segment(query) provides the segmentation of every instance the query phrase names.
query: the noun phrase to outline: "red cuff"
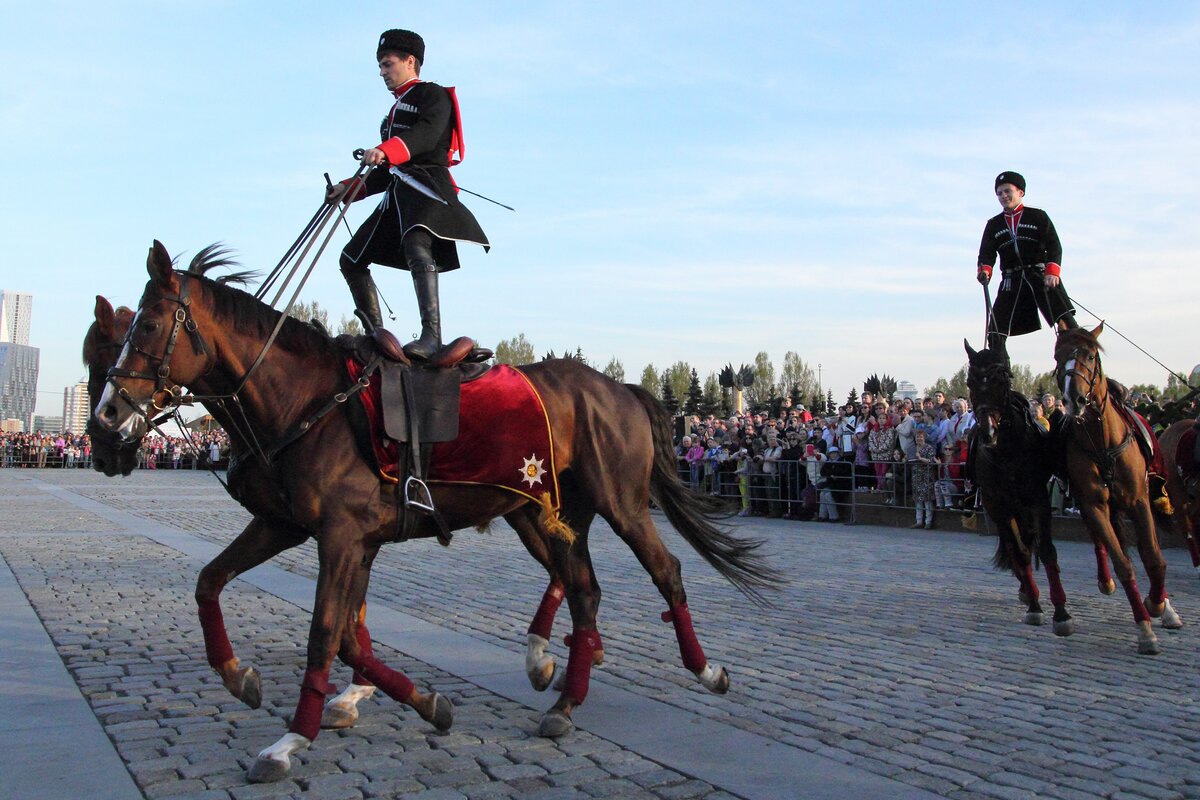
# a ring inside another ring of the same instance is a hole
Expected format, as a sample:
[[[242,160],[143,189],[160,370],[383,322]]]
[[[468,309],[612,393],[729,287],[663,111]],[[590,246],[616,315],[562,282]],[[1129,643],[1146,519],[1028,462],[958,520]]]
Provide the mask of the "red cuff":
[[[989,280],[992,276],[992,272],[993,268],[991,265],[982,264],[978,266],[979,272],[985,273]]]
[[[350,198],[350,203],[364,198],[363,183],[362,179],[356,180],[349,177],[338,182],[346,188],[342,198]],[[356,193],[351,196],[355,189],[357,189]]]
[[[1052,262],[1045,264],[1045,275],[1061,276],[1061,268],[1059,264]]]
[[[378,145],[378,149],[382,151],[387,156],[388,160],[391,165],[397,165],[402,164],[410,160],[411,154],[406,144],[400,138],[394,137]]]

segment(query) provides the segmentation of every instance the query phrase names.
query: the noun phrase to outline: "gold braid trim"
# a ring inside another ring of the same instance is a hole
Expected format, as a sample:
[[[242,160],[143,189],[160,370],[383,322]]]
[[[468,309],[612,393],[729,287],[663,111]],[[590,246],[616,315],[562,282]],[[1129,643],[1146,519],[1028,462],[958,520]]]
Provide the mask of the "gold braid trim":
[[[539,518],[539,522],[543,529],[551,535],[559,537],[569,544],[573,543],[575,539],[575,533],[571,527],[562,521],[557,510],[553,507],[549,491],[539,496],[538,502],[541,507],[541,514]]]

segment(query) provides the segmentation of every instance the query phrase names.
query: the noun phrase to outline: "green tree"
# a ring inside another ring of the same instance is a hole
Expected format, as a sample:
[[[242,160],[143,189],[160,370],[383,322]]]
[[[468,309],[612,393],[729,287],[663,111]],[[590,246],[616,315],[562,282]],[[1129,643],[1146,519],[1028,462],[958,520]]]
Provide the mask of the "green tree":
[[[640,381],[641,387],[658,399],[662,400],[661,386],[659,374],[652,363],[646,365],[642,373]]]
[[[1012,366],[1011,370],[1013,377],[1013,389],[1018,392],[1028,397],[1033,395],[1036,385],[1035,377],[1031,368],[1027,365],[1017,364]]]
[[[729,414],[725,407],[725,400],[717,373],[710,372],[704,383],[701,411],[705,416],[712,414],[724,418],[728,418]]]
[[[753,367],[755,376],[754,384],[746,389],[746,394],[750,399],[752,406],[757,407],[766,405],[772,396],[776,377],[774,366],[766,351],[761,351],[756,354]]]
[[[338,335],[345,335],[358,336],[364,333],[363,329],[357,317],[348,317],[343,315],[341,316],[337,332]]]
[[[675,399],[687,398],[688,389],[691,379],[692,368],[686,361],[678,361],[664,372],[664,377],[670,381],[671,386]]]
[[[532,364],[537,360],[533,344],[527,340],[523,332],[514,338],[499,342],[495,349],[495,360],[497,364],[505,364],[513,366]]]
[[[963,365],[951,378],[939,377],[931,386],[926,389],[926,396],[930,396],[938,391],[943,392],[949,402],[957,397],[970,397],[966,379],[967,375],[967,365]]]
[[[679,409],[679,404],[678,397],[673,388],[669,375],[669,371],[664,371],[660,382],[662,403],[673,416]]]
[[[836,413],[836,409],[832,389],[828,389],[826,397],[826,413],[831,415]]]
[[[859,396],[857,390],[852,386],[847,397],[847,403],[856,407],[859,403]]]
[[[329,319],[328,312],[320,306],[317,301],[306,302],[298,300],[289,311],[289,315],[302,322],[311,322],[315,319],[325,331],[329,331]]]
[[[610,360],[603,371],[606,376],[619,383],[625,383],[625,372],[621,361],[614,356]]]
[[[795,351],[789,351],[785,354],[777,385],[777,391],[780,396],[791,395],[798,392],[800,396],[807,396],[816,390],[816,377],[813,371]]]
[[[704,393],[696,369],[693,367],[690,372],[689,382],[686,391],[685,412],[689,414],[701,414],[704,403]]]

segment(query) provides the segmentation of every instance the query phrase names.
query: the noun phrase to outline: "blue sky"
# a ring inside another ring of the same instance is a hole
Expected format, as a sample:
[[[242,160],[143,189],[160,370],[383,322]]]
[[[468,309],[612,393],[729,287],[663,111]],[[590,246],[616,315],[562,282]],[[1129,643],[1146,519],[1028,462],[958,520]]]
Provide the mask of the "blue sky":
[[[222,240],[251,268],[271,268],[319,204],[325,170],[341,178],[353,172],[350,150],[373,144],[389,100],[372,60],[378,34],[387,27],[411,27],[427,39],[424,78],[459,88],[468,147],[458,183],[515,207],[516,213],[467,197],[495,247],[462,249],[463,269],[442,279],[445,333],[471,335],[487,346],[523,332],[540,352],[579,348],[601,365],[615,355],[635,381],[645,365],[689,361],[703,375],[767,350],[778,369],[787,350],[797,351],[839,396],[876,371],[925,386],[963,365],[962,339],[982,340],[982,296],[973,269],[983,222],[997,211],[991,180],[1006,168],[1026,174],[1029,204],[1049,211],[1064,242],[1064,279],[1074,297],[1173,368],[1187,372],[1200,358],[1192,326],[1200,285],[1197,275],[1200,9],[1191,4],[1033,3],[1002,4],[440,3],[417,11],[392,3],[117,3],[4,4],[0,52],[0,160],[5,178],[0,286],[35,294],[32,342],[43,351],[38,413],[59,413],[62,387],[80,377],[79,347],[97,293],[133,305],[145,283],[145,250],[155,237],[179,254]],[[1166,383],[1163,369],[1110,333],[1105,368],[1126,383]],[[343,230],[304,293],[339,316],[352,308],[335,261]],[[408,275],[377,267],[377,279],[403,336],[418,326]],[[1045,331],[1014,341],[1014,360],[1048,370],[1053,338]],[[370,210],[361,203],[350,212],[354,224]]]

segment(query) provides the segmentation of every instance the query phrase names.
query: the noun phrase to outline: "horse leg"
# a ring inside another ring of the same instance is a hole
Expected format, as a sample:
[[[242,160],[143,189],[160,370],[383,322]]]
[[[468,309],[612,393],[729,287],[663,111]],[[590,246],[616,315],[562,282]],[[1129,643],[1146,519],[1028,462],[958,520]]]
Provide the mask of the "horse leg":
[[[1039,626],[1043,624],[1043,610],[1039,602],[1040,594],[1033,573],[1032,561],[1027,542],[1022,538],[1020,526],[1016,518],[1010,517],[1006,520],[997,519],[997,526],[999,534],[999,546],[1006,550],[1008,563],[1012,565],[1012,570],[1019,583],[1019,601],[1027,607],[1024,623],[1028,625]]]
[[[563,506],[562,518],[570,520],[577,536],[571,545],[555,537],[549,544],[554,574],[562,580],[572,619],[572,633],[564,639],[570,650],[559,699],[541,718],[538,732],[539,736],[555,738],[570,732],[574,727],[571,717],[574,709],[583,703],[588,693],[591,669],[596,663],[596,652],[602,653],[602,646],[595,622],[601,596],[601,591],[593,569],[587,545],[587,529],[580,521],[590,522],[594,512],[581,508],[582,502],[576,493],[569,491],[569,480],[561,479]]]
[[[1131,512],[1137,533],[1137,544],[1140,557],[1150,582],[1150,591],[1144,601],[1147,611],[1152,618],[1161,618],[1163,628],[1174,629],[1182,627],[1183,622],[1171,604],[1165,588],[1166,563],[1157,540],[1152,513],[1148,501],[1137,505]]]
[[[352,727],[357,722],[359,715],[357,707],[358,703],[374,694],[376,686],[355,668],[352,677],[352,682],[345,690],[326,703],[321,720],[321,729],[340,729]],[[371,638],[365,623],[366,615],[366,605],[364,601],[359,612],[350,623],[354,627],[356,640],[365,648],[367,654],[371,655]]]
[[[555,616],[565,596],[565,590],[561,580],[556,576],[550,557],[547,540],[536,522],[536,517],[519,510],[504,517],[516,532],[529,553],[547,570],[550,580],[527,633],[526,672],[532,686],[537,691],[543,691],[550,686],[556,671],[556,664],[553,656],[547,652]],[[579,510],[571,519],[576,530],[588,531],[592,517],[583,518],[587,513]],[[603,658],[603,649],[597,649],[593,655],[594,664],[599,665]]]
[[[1102,594],[1109,595],[1115,592],[1115,583],[1111,574],[1106,546],[1103,541],[1095,539],[1093,540],[1097,569],[1097,579],[1099,590]]]
[[[1051,513],[1048,501],[1037,510],[1039,528],[1038,553],[1044,567],[1050,588],[1050,599],[1054,608],[1053,627],[1055,635],[1064,637],[1073,634],[1073,621],[1066,609],[1066,594],[1062,583],[1056,550],[1051,535]]]
[[[307,533],[271,525],[257,516],[223,551],[203,568],[198,576],[195,594],[207,659],[231,694],[253,709],[259,708],[262,697],[260,676],[253,667],[241,667],[228,638],[219,600],[223,588],[238,575],[246,572],[287,549],[306,541]]]
[[[1101,548],[1106,548],[1112,561],[1112,565],[1129,601],[1135,622],[1139,630],[1138,639],[1138,654],[1156,655],[1161,651],[1151,625],[1151,619],[1142,600],[1137,585],[1132,563],[1123,551],[1105,505],[1093,503],[1082,503],[1081,512],[1089,531],[1097,545],[1097,553],[1101,552]]]

